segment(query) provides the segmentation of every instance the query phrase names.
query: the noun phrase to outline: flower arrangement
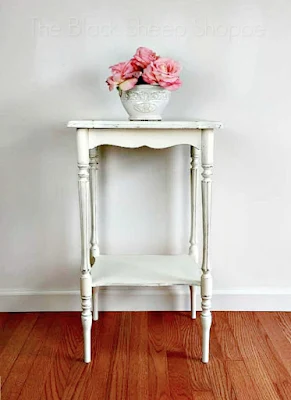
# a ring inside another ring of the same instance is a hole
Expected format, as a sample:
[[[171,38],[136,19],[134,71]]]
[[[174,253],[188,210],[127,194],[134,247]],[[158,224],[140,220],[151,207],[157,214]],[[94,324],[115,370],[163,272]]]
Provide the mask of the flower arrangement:
[[[144,47],[139,47],[133,57],[129,61],[121,62],[110,67],[112,75],[106,80],[110,91],[117,88],[120,94],[123,91],[127,91],[140,84],[157,85],[170,91],[177,90],[182,84],[179,76],[181,71],[181,67],[180,64],[172,59],[158,56],[155,52],[148,48]]]

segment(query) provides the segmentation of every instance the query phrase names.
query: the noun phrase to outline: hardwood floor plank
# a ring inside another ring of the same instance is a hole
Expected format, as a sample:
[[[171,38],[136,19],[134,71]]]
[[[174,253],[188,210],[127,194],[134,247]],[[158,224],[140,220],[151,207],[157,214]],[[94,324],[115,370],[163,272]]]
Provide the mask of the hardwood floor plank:
[[[201,361],[202,353],[201,348],[202,350],[201,330],[200,313],[199,313],[196,320],[192,320],[188,315],[189,321],[184,338],[184,344],[186,353],[192,391],[196,393],[197,392],[207,393],[212,392],[210,378],[207,369]],[[213,347],[211,346],[211,352]],[[212,359],[212,353],[211,356]]]
[[[75,399],[80,399],[84,398],[83,394],[86,389],[86,383],[88,379],[88,376],[90,376],[90,372],[92,368],[92,363],[85,363],[81,360],[75,361],[75,362],[70,371],[69,377],[67,381],[65,390],[61,398],[62,400]],[[44,397],[49,400],[51,398],[47,396],[48,397]]]
[[[7,312],[2,312],[4,313],[0,313],[0,339],[1,337],[1,333],[4,329],[4,327],[6,323],[9,318],[10,314]]]
[[[61,313],[54,313],[54,319],[52,324],[50,328],[48,329],[46,337],[40,348],[38,357],[34,361],[24,385],[20,394],[20,398],[24,400],[29,399],[37,400],[41,399],[41,395],[48,375],[52,366],[56,353],[64,331],[64,321]]]
[[[194,392],[194,400],[215,400],[215,398],[212,392],[208,391],[210,392],[204,391],[206,392],[196,392],[198,391]]]
[[[149,345],[149,398],[152,399],[161,399],[163,400],[170,399],[170,391],[168,371],[167,357],[164,339],[165,337],[162,312],[149,312],[148,317]]]
[[[260,359],[264,364],[265,368],[267,371],[280,398],[283,399],[290,399],[291,387],[291,381],[289,373],[281,359],[276,350],[266,331],[262,325],[258,317],[260,313],[253,313],[254,318],[252,319],[254,327],[257,326],[258,330],[257,335],[261,337],[260,343],[265,345],[261,347],[258,347],[260,352]],[[258,337],[256,337],[256,338],[258,342]]]
[[[279,318],[280,322],[280,326],[282,327],[283,332],[285,336],[291,345],[291,313],[283,312],[285,313],[281,312],[276,314]]]
[[[192,340],[188,341],[188,346],[194,347],[190,353],[194,354],[194,358],[190,358],[189,362],[192,379],[192,386],[194,391],[206,392],[213,394],[215,399],[234,400],[236,396],[227,372],[225,364],[223,361],[225,357],[222,350],[222,347],[228,349],[228,355],[229,355],[235,358],[241,358],[241,355],[234,337],[231,338],[232,344],[228,347],[222,342],[228,338],[227,335],[219,331],[220,327],[224,325],[223,330],[226,324],[223,320],[219,322],[220,314],[213,316],[213,325],[211,329],[211,339],[210,350],[211,354],[210,361],[207,365],[201,363],[201,349],[202,345],[201,341],[202,331],[200,320],[200,312],[199,316],[195,322],[191,327]],[[220,340],[218,340],[217,331],[218,331]],[[221,341],[223,346],[219,345]]]
[[[128,392],[129,361],[130,345],[131,319],[131,313],[122,313],[119,329],[118,341],[115,350],[114,358],[112,360],[112,368],[110,371],[109,378],[107,386],[108,399],[113,400],[127,400]]]
[[[122,313],[113,313],[100,313],[99,320],[93,323],[92,330],[92,362],[86,365],[83,361],[83,342],[81,339],[81,345],[78,350],[79,357],[78,362],[74,362],[68,377],[65,392],[61,398],[62,400],[81,399],[109,399],[108,382],[118,341]],[[82,338],[82,329],[80,323],[79,332]]]
[[[230,377],[234,391],[238,400],[245,400],[260,399],[260,394],[255,385],[243,361],[236,361],[230,360],[232,361],[226,361],[226,369],[227,373]]]
[[[149,400],[149,387],[148,383],[149,379],[148,356],[148,312],[133,312],[132,314],[131,329],[129,363],[128,392],[128,400]]]
[[[118,341],[120,324],[121,324],[122,312],[107,312],[105,313],[100,313],[99,320],[93,323],[93,329],[94,333],[92,336],[92,360],[91,362],[92,366],[85,383],[85,389],[83,397],[85,399],[109,399],[110,383],[110,375],[112,372],[115,355]],[[69,381],[69,386],[72,386],[71,381]]]
[[[188,322],[187,326],[185,323],[185,333],[184,337],[183,344],[187,353],[188,357],[189,358],[197,360],[201,360],[202,356],[202,350],[201,329],[200,313],[197,314],[197,318],[194,320],[192,320],[190,314],[181,313],[182,315],[184,314]]]
[[[269,377],[263,363],[258,359],[248,359],[243,361],[244,362],[249,373],[252,377],[255,386],[255,390],[259,393],[259,400],[280,400],[284,399],[288,400],[288,397],[280,397],[277,391]]]
[[[287,313],[266,312],[257,313],[259,319],[263,327],[271,341],[277,353],[279,361],[282,363],[290,375],[290,363],[287,361],[291,361],[291,341],[288,336],[291,330],[291,319],[289,325],[287,318]],[[291,340],[291,334],[290,337]]]
[[[291,360],[286,360],[285,359],[284,364],[286,368],[289,373],[290,377],[291,375]]]
[[[1,313],[1,319],[0,340],[0,358],[2,352],[6,345],[6,344],[11,338],[15,329],[16,329],[22,320],[24,319],[25,315],[21,313]],[[0,367],[1,369],[1,364]]]
[[[243,359],[251,359],[255,357],[256,351],[255,343],[252,339],[252,335],[248,335],[248,325],[246,327],[244,323],[248,323],[247,316],[248,312],[240,312],[239,314],[235,312],[227,312],[226,317],[229,323],[230,329],[232,331],[235,338],[238,344],[239,349],[242,355]]]
[[[280,359],[285,360],[291,360],[291,340],[289,342],[286,332],[291,332],[291,322],[289,326],[283,320],[282,322],[283,314],[280,319],[280,313],[270,312],[269,313],[265,312],[261,312],[256,314],[263,328],[267,334],[271,341]],[[278,327],[282,326],[282,329],[278,329]],[[291,339],[291,334],[289,338]],[[284,329],[286,325],[286,329]]]
[[[257,314],[259,313],[246,312],[244,313],[229,313],[230,324],[233,332],[239,343],[241,353],[244,355],[244,360],[250,375],[260,377],[260,383],[269,381],[268,384],[268,390],[265,395],[270,395],[271,392],[274,397],[276,393],[279,399],[288,399],[291,392],[291,388],[290,375],[282,363],[271,341],[259,320]],[[247,341],[248,346],[245,345]],[[258,384],[257,380],[256,378],[256,384]]]
[[[80,317],[80,313],[73,312],[64,316],[62,313],[63,327],[62,337],[57,350],[51,367],[46,380],[41,397],[41,398],[59,400],[57,399],[62,399],[67,386],[70,373],[72,367],[77,364],[79,365],[81,361],[81,354],[83,343],[82,330]],[[78,355],[80,358],[78,361]]]
[[[212,358],[210,362],[203,366],[207,371],[211,385],[211,389],[215,398],[215,399],[219,400],[223,399],[224,400],[236,400],[237,398],[236,394],[233,387],[229,374],[227,373],[226,362],[216,358]]]
[[[214,335],[215,335],[220,346],[220,356],[225,360],[242,360],[242,355],[240,351],[236,340],[232,332],[225,312],[214,312],[213,315],[213,322],[211,330],[211,347],[213,347],[213,342],[212,340]]]
[[[11,369],[2,389],[2,394],[4,399],[6,398],[10,400],[18,399],[23,386],[27,378],[34,361],[38,355],[40,349],[45,339],[47,333],[53,321],[53,315],[49,314],[40,314],[30,333],[29,337],[24,344],[20,351],[18,356]]]
[[[1,354],[0,373],[2,384],[3,386],[11,370],[13,365],[17,358],[23,346],[28,338],[30,333],[38,318],[39,314],[37,313],[26,313],[21,315],[11,315],[11,323],[7,322],[3,335],[5,344],[3,347]]]
[[[172,313],[164,313],[164,318],[165,342],[167,350],[168,372],[170,387],[170,395],[172,400],[179,399],[194,399],[194,395],[192,389],[190,375],[185,348],[183,345],[185,334],[188,334],[187,326],[192,322],[189,315],[186,316],[178,313]]]
[[[209,397],[212,393],[215,399],[232,400],[236,398],[231,382],[227,374],[223,359],[222,349],[217,339],[215,330],[212,326],[211,333],[211,343],[210,348],[211,353],[210,362],[204,365],[201,361],[201,346],[202,348],[201,337],[202,333],[201,331],[200,312],[199,317],[195,320],[189,326],[190,333],[188,339],[185,344],[189,356],[188,361],[190,372],[192,388],[194,394],[197,392],[206,392]]]

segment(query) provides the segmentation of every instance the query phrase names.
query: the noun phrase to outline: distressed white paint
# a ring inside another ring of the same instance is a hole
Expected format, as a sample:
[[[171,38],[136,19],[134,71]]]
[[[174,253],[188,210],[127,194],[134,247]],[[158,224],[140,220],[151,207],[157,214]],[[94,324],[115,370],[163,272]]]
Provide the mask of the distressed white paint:
[[[189,254],[193,256],[194,260],[198,263],[198,237],[197,216],[197,212],[198,182],[199,182],[198,178],[199,156],[200,152],[198,148],[195,149],[192,145],[190,148],[190,188],[191,210],[190,214],[191,222],[190,229]]]
[[[189,256],[190,254],[198,265],[198,237],[197,214],[198,186],[198,174],[199,158],[200,150],[190,145],[190,201],[191,205],[190,210],[190,214],[191,222],[190,227]],[[191,307],[191,313],[192,319],[196,319],[196,289],[195,285],[190,285]]]
[[[92,280],[91,275],[89,271],[85,272],[82,272],[80,281],[81,281],[80,289],[81,295],[81,303],[82,309],[81,318],[83,330],[84,346],[84,362],[88,364],[91,360],[91,338],[92,316]]]
[[[118,256],[100,255],[96,260],[91,272],[92,276],[92,286],[160,286],[183,285],[190,285],[195,284],[200,286],[201,268],[194,262],[192,257],[187,255],[176,256],[170,255],[142,255],[138,256],[134,255],[122,255]]]
[[[78,162],[79,174],[78,172],[79,181],[79,192],[80,212],[81,234],[82,251],[81,266],[81,283],[80,287],[81,293],[81,302],[82,310],[81,319],[83,328],[84,344],[84,361],[87,363],[91,361],[91,337],[92,315],[91,309],[92,289],[92,280],[90,272],[91,268],[90,264],[89,229],[89,154],[88,129],[77,129],[77,136]]]
[[[210,248],[209,244],[210,238],[211,214],[211,199],[212,179],[213,157],[213,149],[214,139],[213,130],[203,130],[202,133],[201,151],[202,165],[202,204],[203,226],[203,255],[202,266],[201,289],[202,305],[201,303],[202,311],[201,315],[202,329],[202,361],[207,363],[209,359],[209,341],[210,329],[212,320],[211,311],[212,285],[212,279],[210,267]]]
[[[129,148],[136,148],[144,146],[156,149],[162,149],[183,144],[190,144],[195,147],[199,146],[201,141],[200,136],[198,133],[199,129],[195,129],[197,134],[193,135],[193,130],[190,129],[180,130],[179,135],[172,129],[170,130],[157,128],[140,130],[137,135],[136,130],[130,129],[123,129],[121,130],[112,128],[104,130],[90,129],[89,147],[92,148],[102,145],[110,145]]]
[[[70,121],[67,127],[78,128],[87,128],[90,130],[89,141],[89,148],[91,149],[101,145],[111,145],[130,148],[135,148],[144,146],[159,149],[185,144],[191,145],[195,147],[199,147],[201,140],[200,135],[192,133],[194,130],[222,128],[221,122],[205,121],[116,121]]]
[[[89,150],[90,163],[90,185],[91,207],[91,241],[90,256],[90,260],[91,264],[94,264],[94,260],[100,253],[98,242],[97,221],[98,197],[97,188],[98,190],[98,174],[97,176],[98,168],[98,149],[94,148]]]
[[[81,225],[82,256],[81,275],[82,319],[84,335],[84,362],[90,362],[91,358],[90,348],[91,344],[90,333],[92,322],[91,308],[93,308],[94,320],[98,320],[98,291],[93,290],[93,300],[91,305],[91,287],[114,286],[161,286],[184,285],[190,286],[191,310],[192,319],[196,317],[196,311],[195,286],[201,285],[202,311],[201,315],[202,329],[202,362],[207,363],[209,359],[209,349],[211,317],[212,280],[209,263],[209,246],[211,211],[211,179],[213,163],[213,149],[214,133],[213,129],[196,129],[200,122],[195,122],[193,129],[182,130],[186,134],[187,142],[184,135],[180,135],[180,128],[168,131],[160,125],[151,129],[124,129],[123,122],[120,129],[118,124],[109,130],[100,128],[88,129],[86,120],[84,123],[78,122],[77,135],[79,178],[79,190]],[[91,235],[91,258],[94,262],[92,270],[87,261],[90,257],[88,236],[89,238],[88,167],[88,160],[83,153],[87,152],[90,156],[91,174],[90,178],[91,188],[95,192],[91,196],[91,202],[96,202],[96,176],[91,172],[96,170],[97,145],[108,143],[108,131],[113,139],[112,145],[134,148],[144,146],[162,149],[173,145],[188,144],[191,149],[190,159],[191,167],[190,179],[191,217],[191,224],[190,247],[188,256],[113,256],[93,254],[96,243],[95,233],[98,228],[96,224],[96,204],[91,204],[92,231]],[[201,148],[202,154],[202,203],[203,225],[203,257],[201,282],[198,262],[197,224],[196,220],[198,155]],[[92,142],[91,138],[94,138],[94,149],[91,148]],[[150,126],[153,122],[147,122],[146,126]],[[205,122],[206,127],[213,124]],[[196,153],[193,147],[197,146]],[[71,127],[73,123],[67,125]]]
[[[192,129],[218,129],[222,127],[222,123],[217,121],[193,120],[187,121],[183,120],[179,121],[166,120],[160,121],[128,121],[124,120],[114,121],[85,120],[83,121],[68,121],[67,127],[75,128],[102,129],[116,129],[114,128],[123,129],[146,129],[150,130],[155,129],[177,130]]]

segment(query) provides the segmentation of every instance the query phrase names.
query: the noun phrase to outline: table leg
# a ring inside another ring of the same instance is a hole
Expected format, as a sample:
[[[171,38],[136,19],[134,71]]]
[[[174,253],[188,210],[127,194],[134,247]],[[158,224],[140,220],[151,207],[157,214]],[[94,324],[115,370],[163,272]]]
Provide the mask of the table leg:
[[[202,268],[201,287],[202,309],[201,317],[202,329],[202,361],[206,364],[209,360],[209,351],[210,331],[212,320],[211,309],[212,287],[212,278],[210,269],[209,254],[209,243],[211,220],[211,195],[213,159],[213,143],[214,137],[212,129],[204,129],[202,132],[202,191],[203,225],[203,255]]]
[[[193,256],[195,262],[198,263],[198,251],[197,228],[197,203],[198,181],[198,176],[199,154],[199,149],[197,149],[193,146],[190,146],[190,187],[191,209],[191,224],[189,255]],[[196,319],[196,288],[193,284],[190,288],[191,310],[191,315],[192,319]]]
[[[82,313],[81,318],[83,330],[84,342],[84,361],[88,364],[91,360],[91,338],[92,316],[91,310],[92,302],[92,284],[89,245],[89,157],[88,134],[88,129],[77,129],[78,168],[79,170],[78,177],[79,201],[80,205],[81,240],[82,244],[81,265],[81,277],[80,281]]]
[[[93,266],[95,262],[96,257],[100,254],[98,243],[97,224],[97,211],[98,207],[97,204],[98,196],[97,192],[98,188],[98,175],[97,177],[98,169],[98,147],[89,150],[89,154],[90,162],[89,161],[90,169],[90,187],[91,209],[91,237],[90,260],[91,266]],[[93,313],[93,319],[94,321],[98,320],[98,296],[99,288],[94,286],[93,291],[92,305]]]
[[[90,186],[91,208],[91,240],[90,259],[91,265],[93,265],[96,257],[100,254],[98,243],[97,224],[97,200],[98,200],[97,196],[97,192],[98,186],[97,187],[98,179],[97,181],[98,165],[98,148],[94,148],[89,150],[90,164],[89,162],[90,168]]]
[[[190,166],[190,187],[191,209],[191,226],[189,254],[194,257],[195,262],[198,262],[198,254],[197,231],[197,202],[198,180],[198,176],[199,154],[199,150],[192,146],[190,147],[191,151],[190,158],[191,159]]]

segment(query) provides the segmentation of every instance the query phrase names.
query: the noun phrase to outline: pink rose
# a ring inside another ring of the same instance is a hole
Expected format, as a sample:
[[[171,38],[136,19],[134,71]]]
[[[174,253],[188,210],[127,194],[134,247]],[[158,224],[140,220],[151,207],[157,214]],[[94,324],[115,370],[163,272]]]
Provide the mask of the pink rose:
[[[150,49],[145,47],[139,47],[131,60],[132,64],[136,66],[138,68],[143,69],[147,67],[150,63],[154,61],[158,58],[157,54]]]
[[[113,75],[118,74],[120,74],[126,78],[137,77],[141,76],[140,75],[140,72],[131,61],[127,61],[125,62],[121,62],[110,67],[111,70]]]
[[[136,78],[131,78],[124,80],[123,80],[117,75],[111,75],[106,81],[109,87],[110,92],[111,91],[117,87],[124,91],[126,91],[132,89],[136,84],[138,79]]]
[[[148,65],[141,76],[146,83],[154,85],[158,85],[172,91],[178,89],[182,84],[181,80],[180,80],[179,76],[181,69],[181,67],[179,63],[171,59],[167,58],[159,58]]]
[[[110,67],[113,75],[109,77],[106,81],[109,87],[109,90],[111,91],[118,86],[121,90],[126,91],[133,88],[136,84],[141,73],[140,71],[137,71],[136,67],[130,61],[126,62],[122,62],[117,64]]]

